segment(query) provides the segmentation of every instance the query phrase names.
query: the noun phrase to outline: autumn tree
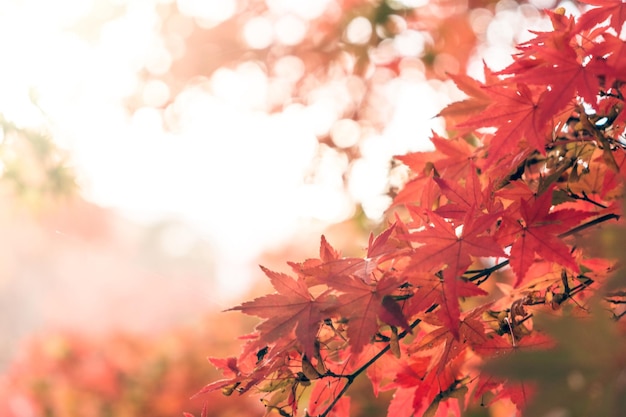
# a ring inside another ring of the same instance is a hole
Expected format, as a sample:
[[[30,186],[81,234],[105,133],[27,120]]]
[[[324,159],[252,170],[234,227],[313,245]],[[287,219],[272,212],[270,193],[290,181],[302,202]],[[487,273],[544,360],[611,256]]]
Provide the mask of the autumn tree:
[[[559,9],[546,12],[553,29],[533,32],[534,37],[520,45],[511,65],[497,72],[485,67],[483,83],[460,72],[449,75],[468,98],[449,106],[439,113],[449,128],[447,137],[432,133],[433,151],[412,153],[396,157],[412,171],[412,177],[396,195],[385,230],[371,237],[362,257],[345,257],[322,236],[318,258],[289,263],[289,274],[263,269],[276,291],[230,309],[262,318],[254,333],[245,336],[241,353],[235,357],[209,359],[225,376],[205,386],[198,395],[220,389],[224,395],[259,395],[269,415],[350,416],[350,389],[359,376],[370,380],[373,394],[393,389],[388,416],[487,415],[490,405],[511,400],[520,415],[617,416],[626,408],[626,350],[624,260],[623,189],[626,161],[624,98],[626,3],[619,0],[586,0],[585,12],[576,18]]]

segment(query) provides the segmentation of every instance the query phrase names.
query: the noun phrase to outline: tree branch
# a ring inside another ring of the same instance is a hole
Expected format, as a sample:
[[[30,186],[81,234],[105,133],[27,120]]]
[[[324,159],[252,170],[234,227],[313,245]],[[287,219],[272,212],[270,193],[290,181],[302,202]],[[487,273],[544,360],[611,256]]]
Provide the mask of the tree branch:
[[[350,375],[346,376],[347,380],[346,384],[333,400],[323,413],[317,417],[326,417],[340,399],[352,384],[356,378],[374,363],[388,351],[390,350],[391,346],[388,342],[384,348],[371,358],[364,364]],[[411,331],[421,323],[422,319],[417,319],[410,324],[409,329],[406,329],[398,334],[398,340],[403,339]],[[429,313],[435,310],[438,306],[438,304],[433,304],[424,312]]]
[[[356,378],[390,350],[391,344],[387,343],[384,348],[371,358],[354,372],[348,375],[340,375],[332,373],[327,373],[321,376],[346,378],[346,383],[330,404],[318,417],[327,417],[330,412],[341,398],[343,397]],[[559,238],[564,238],[572,235],[609,220],[616,219],[620,219],[618,214],[610,213],[589,221],[558,235]],[[478,273],[467,280],[471,282],[476,282],[476,285],[480,285],[495,272],[510,264],[511,262],[507,259],[491,267],[478,271],[471,271]],[[570,289],[559,303],[563,302],[584,289],[588,288],[590,282],[587,282]],[[422,319],[415,319],[410,326],[398,335],[398,340],[403,339],[407,334],[421,323]],[[425,311],[428,313],[434,311],[439,305],[434,303]]]

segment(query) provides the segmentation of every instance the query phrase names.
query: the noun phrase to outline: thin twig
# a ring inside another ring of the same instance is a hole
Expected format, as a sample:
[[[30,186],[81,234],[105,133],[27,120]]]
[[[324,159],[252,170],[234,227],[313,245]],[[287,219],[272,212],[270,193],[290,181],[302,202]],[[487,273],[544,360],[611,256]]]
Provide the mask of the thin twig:
[[[320,417],[326,417],[340,399],[345,393],[356,378],[387,352],[392,346],[388,344],[375,355],[358,369],[351,374],[346,376],[347,380],[346,384],[323,413],[318,416]],[[422,319],[417,319],[406,329],[398,334],[398,341],[405,337],[410,332],[421,323]],[[430,313],[438,307],[438,304],[434,304],[426,310],[426,313]]]
[[[619,215],[612,213],[604,215],[588,222],[578,226],[566,232],[560,234],[556,237],[562,238],[570,236],[575,234],[588,228],[606,221],[614,219],[618,220],[620,217]]]

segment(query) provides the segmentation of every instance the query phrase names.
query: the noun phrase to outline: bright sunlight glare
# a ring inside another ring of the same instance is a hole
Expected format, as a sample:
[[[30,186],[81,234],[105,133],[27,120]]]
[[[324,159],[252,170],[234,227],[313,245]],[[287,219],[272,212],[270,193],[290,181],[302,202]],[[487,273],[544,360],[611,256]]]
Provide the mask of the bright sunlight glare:
[[[427,139],[433,129],[443,134],[443,126],[432,116],[444,105],[450,84],[426,83],[416,70],[390,82],[378,93],[395,106],[394,115],[381,137],[342,117],[342,111],[355,92],[363,91],[360,79],[347,78],[312,90],[302,103],[289,104],[282,113],[268,114],[268,104],[280,100],[305,71],[299,58],[286,56],[279,61],[272,76],[254,62],[216,70],[210,78],[196,78],[177,93],[160,81],[141,82],[139,73],[167,74],[174,58],[165,47],[156,6],[164,0],[112,1],[116,12],[106,18],[100,31],[72,30],[84,19],[98,19],[97,13],[104,0],[51,2],[35,0],[0,4],[0,47],[6,57],[0,71],[0,114],[21,126],[36,126],[41,120],[39,109],[52,122],[56,142],[71,153],[84,197],[95,203],[118,210],[133,219],[145,223],[174,216],[192,224],[198,233],[216,244],[220,290],[231,295],[243,293],[250,273],[231,274],[233,264],[245,265],[266,248],[279,246],[303,228],[342,221],[353,215],[355,202],[361,203],[368,217],[380,219],[390,200],[384,196],[390,157],[429,146]],[[278,21],[262,20],[251,22],[242,35],[253,48],[263,48],[274,38],[286,45],[299,42],[310,19],[319,15],[327,2],[313,3],[274,0],[267,4],[279,12]],[[180,11],[200,25],[213,25],[230,17],[239,7],[237,1],[204,2],[197,0],[177,0]],[[352,165],[336,150],[317,142],[322,135],[330,135],[338,148],[352,147],[361,139],[362,160]],[[144,104],[130,113],[126,99],[139,89]],[[350,172],[346,191],[342,175]],[[413,41],[407,38],[409,50]]]

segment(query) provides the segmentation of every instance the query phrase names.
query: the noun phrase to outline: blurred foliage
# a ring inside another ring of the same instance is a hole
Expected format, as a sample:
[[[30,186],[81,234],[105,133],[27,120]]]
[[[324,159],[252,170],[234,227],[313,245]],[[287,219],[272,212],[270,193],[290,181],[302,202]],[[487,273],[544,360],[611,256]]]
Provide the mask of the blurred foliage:
[[[195,326],[182,326],[161,333],[150,335],[113,332],[101,335],[63,331],[50,332],[33,337],[10,366],[4,376],[0,375],[0,415],[7,417],[41,416],[50,417],[133,417],[140,416],[163,417],[180,416],[185,411],[199,416],[204,407],[209,417],[259,416],[265,411],[261,404],[252,398],[243,396],[236,400],[217,393],[191,398],[208,380],[216,378],[219,374],[204,358],[209,354],[229,354],[238,348],[237,336],[243,328],[250,329],[252,320],[242,316],[218,317],[209,314],[205,320]],[[372,396],[370,382],[364,377],[358,380],[351,393],[353,410],[362,416],[377,416],[384,412],[391,397],[391,393],[381,393],[377,399]]]
[[[535,395],[524,415],[531,416],[559,416],[578,417],[593,416],[616,417],[622,416],[626,406],[626,339],[622,322],[622,331],[617,331],[614,324],[597,304],[590,317],[584,320],[566,313],[556,319],[543,316],[535,318],[536,325],[545,329],[554,339],[557,345],[553,350],[522,351],[487,363],[486,370],[495,375],[506,377],[513,381],[531,383],[534,387]]]
[[[431,128],[439,129],[443,122],[435,117],[450,93],[456,91],[447,78],[448,73],[465,73],[472,59],[481,59],[477,46],[485,42],[489,23],[498,12],[507,10],[519,12],[519,16],[538,9],[529,1],[457,0],[410,1],[390,0],[331,0],[318,3],[323,6],[295,7],[298,3],[264,0],[233,1],[237,9],[229,18],[218,22],[208,21],[186,10],[183,2],[165,2],[157,6],[161,43],[159,56],[168,56],[161,64],[148,65],[143,69],[141,86],[127,102],[131,110],[150,105],[160,109],[165,128],[174,132],[184,131],[186,122],[184,111],[188,91],[214,92],[224,87],[220,81],[237,79],[242,85],[247,76],[262,79],[267,91],[256,95],[245,104],[254,109],[278,113],[285,111],[308,113],[307,127],[302,133],[314,133],[320,145],[304,179],[307,184],[323,183],[326,160],[339,161],[340,167],[330,174],[356,204],[361,206],[369,220],[381,221],[381,206],[389,205],[391,193],[402,184],[404,171],[393,165],[392,156],[431,145],[416,137],[412,144],[389,135],[382,146],[371,138],[385,133],[393,119],[399,96],[404,88],[427,82],[429,91],[441,93],[441,103],[431,103],[427,110],[421,110],[420,120],[431,120],[433,125],[416,122],[404,136],[427,135]],[[363,180],[362,164],[372,166],[370,177],[383,178],[367,193],[354,191]],[[167,90],[166,99],[151,103],[146,92],[155,84]],[[290,38],[279,34],[285,20],[293,24]],[[240,96],[246,101],[244,88],[230,93],[233,101]],[[247,32],[250,27],[266,27],[254,36]],[[370,148],[382,148],[374,157]]]
[[[48,132],[22,128],[13,123],[8,121],[0,114],[0,180],[10,187],[7,188],[29,205],[39,205],[48,197],[70,196],[75,193],[77,187],[74,174],[68,162],[68,158],[55,144]]]
[[[452,0],[436,0],[427,2],[415,7],[406,6],[404,2],[391,0],[340,0],[330,1],[322,13],[308,21],[305,34],[291,44],[274,39],[264,47],[254,48],[247,45],[242,33],[246,24],[253,18],[261,16],[271,19],[275,18],[280,7],[263,0],[251,0],[229,19],[215,26],[207,27],[199,23],[181,26],[180,20],[185,18],[174,3],[161,5],[160,13],[163,17],[162,33],[166,41],[183,33],[187,40],[184,52],[176,55],[175,42],[166,42],[176,59],[170,72],[164,77],[175,90],[196,76],[208,77],[216,70],[223,67],[233,67],[242,62],[257,62],[262,64],[268,73],[273,73],[280,58],[287,56],[299,57],[305,68],[298,90],[294,90],[295,99],[308,89],[313,78],[320,80],[334,78],[341,74],[353,74],[366,79],[374,78],[376,68],[388,68],[397,75],[401,70],[401,61],[405,58],[416,58],[423,61],[424,69],[432,76],[445,78],[445,71],[453,68],[436,68],[438,55],[449,54],[454,60],[455,72],[464,70],[468,59],[476,44],[476,39],[484,36],[484,27],[472,28],[470,11],[478,9],[493,13],[498,2],[493,0],[474,0],[469,2]],[[425,47],[414,50],[413,56],[400,50],[389,41],[406,34],[408,30],[424,36]],[[347,34],[349,26],[356,18],[365,18],[371,27],[370,35],[357,40]],[[528,4],[527,0],[508,4]]]
[[[10,365],[4,378],[0,378],[0,415],[7,417],[42,416],[51,417],[125,417],[145,416],[160,417],[182,415],[182,411],[199,412],[205,405],[211,416],[228,416],[255,415],[261,412],[259,404],[246,398],[233,402],[220,395],[195,399],[189,399],[209,378],[217,376],[205,359],[207,352],[228,352],[235,346],[235,332],[245,326],[245,321],[229,322],[229,326],[223,326],[212,316],[196,326],[181,327],[155,335],[116,333],[99,335],[71,332],[52,332],[34,337],[25,347],[17,359]]]
[[[580,242],[598,256],[618,260],[614,271],[585,308],[589,310],[589,316],[584,316],[573,306],[539,314],[534,318],[535,326],[545,330],[553,339],[556,345],[551,350],[520,351],[488,362],[484,368],[490,373],[516,381],[533,385],[535,394],[525,415],[532,416],[556,416],[579,417],[592,416],[615,417],[622,416],[626,407],[626,324],[622,318],[626,313],[626,253],[624,249],[626,226],[622,220],[617,224],[599,228],[592,240]]]
[[[281,79],[282,85],[273,85],[274,90],[281,90],[276,99],[270,98],[268,105],[271,110],[279,111],[295,103],[309,104],[320,88],[333,81],[347,82],[354,101],[343,108],[337,118],[349,118],[380,130],[388,121],[390,103],[386,102],[379,88],[391,79],[412,71],[423,73],[429,78],[445,79],[447,72],[465,72],[478,40],[484,39],[486,26],[473,25],[470,11],[479,9],[493,16],[497,2],[493,0],[474,0],[470,2],[451,0],[437,0],[426,2],[418,7],[410,7],[393,0],[331,0],[322,13],[307,21],[302,17],[305,34],[290,44],[275,38],[264,47],[250,47],[242,34],[251,19],[261,17],[275,24],[282,16],[279,7],[266,0],[251,0],[229,19],[215,26],[207,27],[197,20],[192,22],[178,10],[176,3],[165,4],[160,8],[162,36],[171,56],[175,57],[170,70],[163,74],[144,71],[145,80],[158,79],[169,85],[172,99],[189,84],[197,84],[210,77],[220,68],[234,68],[243,63],[252,63],[259,66],[270,78]],[[350,35],[351,25],[358,21],[369,23],[354,35]],[[357,156],[357,147],[342,150],[350,157]],[[319,141],[334,146],[331,137],[322,135]],[[140,105],[140,96],[131,101],[131,105]],[[166,115],[166,125],[173,125],[171,118]],[[184,39],[185,48],[179,48],[180,39]]]

